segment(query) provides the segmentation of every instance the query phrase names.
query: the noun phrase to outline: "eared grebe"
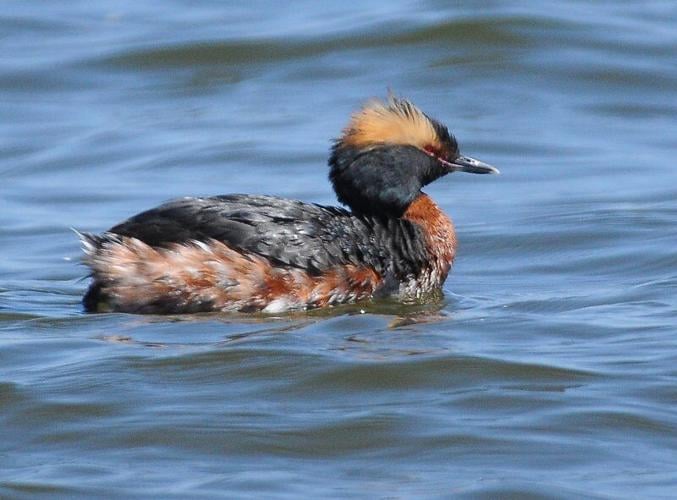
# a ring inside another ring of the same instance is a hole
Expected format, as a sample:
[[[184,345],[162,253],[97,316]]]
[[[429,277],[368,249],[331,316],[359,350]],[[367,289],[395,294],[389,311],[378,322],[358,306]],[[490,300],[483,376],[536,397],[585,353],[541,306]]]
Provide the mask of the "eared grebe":
[[[446,127],[428,116],[408,101],[391,96],[385,101],[373,100],[357,111],[331,149],[329,176],[337,196],[350,210],[267,196],[237,194],[202,198],[180,198],[132,217],[100,235],[81,234],[86,263],[91,269],[92,283],[82,302],[88,311],[120,311],[136,313],[190,313],[208,311],[277,312],[308,309],[393,295],[401,300],[420,299],[440,290],[455,257],[456,238],[452,222],[420,188],[451,172],[498,173],[496,168],[460,154],[457,143]]]

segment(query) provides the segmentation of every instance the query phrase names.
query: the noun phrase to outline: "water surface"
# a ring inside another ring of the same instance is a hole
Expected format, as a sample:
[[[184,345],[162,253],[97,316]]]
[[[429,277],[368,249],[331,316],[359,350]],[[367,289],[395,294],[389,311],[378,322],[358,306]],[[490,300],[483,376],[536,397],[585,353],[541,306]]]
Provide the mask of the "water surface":
[[[0,496],[229,497],[671,498],[677,493],[677,230],[677,135],[677,13],[672,2],[510,2],[368,1],[358,8],[341,2],[297,2],[293,8],[268,0],[241,2],[46,2],[6,1],[0,15],[0,201]],[[328,204],[336,203],[326,177],[328,148],[354,108],[370,96],[383,96],[390,87],[451,127],[465,153],[499,166],[503,176],[452,175],[427,190],[457,222],[460,252],[441,304],[412,308],[392,304],[277,317],[218,316],[164,317],[83,314],[79,300],[87,285],[73,228],[98,232],[139,211],[176,196],[246,192],[272,194]]]

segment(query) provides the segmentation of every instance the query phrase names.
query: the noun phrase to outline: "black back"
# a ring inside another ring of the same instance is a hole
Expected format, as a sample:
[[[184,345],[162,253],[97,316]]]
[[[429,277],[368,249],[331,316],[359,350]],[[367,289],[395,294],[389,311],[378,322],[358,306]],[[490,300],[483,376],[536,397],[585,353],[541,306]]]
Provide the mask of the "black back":
[[[359,216],[338,207],[329,207],[269,196],[237,195],[226,195],[206,198],[185,198],[174,200],[135,216],[109,230],[108,233],[136,238],[153,247],[164,247],[170,244],[213,239],[227,243],[230,247],[258,254],[270,260],[276,265],[300,268],[315,275],[335,266],[350,264],[373,267],[388,282],[415,276],[427,265],[429,260],[421,227],[408,221],[391,217]]]

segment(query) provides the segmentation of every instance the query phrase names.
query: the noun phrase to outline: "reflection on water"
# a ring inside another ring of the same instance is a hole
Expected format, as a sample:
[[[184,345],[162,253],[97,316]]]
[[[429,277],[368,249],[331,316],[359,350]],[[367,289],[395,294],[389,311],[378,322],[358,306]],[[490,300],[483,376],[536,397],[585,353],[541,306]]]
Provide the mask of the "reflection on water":
[[[677,18],[672,3],[495,2],[480,8],[474,3],[368,1],[358,9],[335,2],[304,2],[295,8],[268,1],[228,4],[174,0],[159,5],[148,2],[7,2],[0,16],[4,52],[0,65],[0,197],[0,458],[0,496],[201,496],[371,497],[398,496],[668,498],[677,484],[675,403],[676,235],[675,149]],[[459,255],[441,301],[416,305],[383,303],[276,317],[205,315],[177,317],[83,314],[79,301],[88,283],[72,228],[96,232],[171,197],[235,192],[266,193],[333,205],[325,164],[330,144],[356,105],[371,96],[383,96],[389,87],[409,98],[456,133],[463,152],[501,167],[501,177],[449,176],[428,191],[454,218],[460,238]]]

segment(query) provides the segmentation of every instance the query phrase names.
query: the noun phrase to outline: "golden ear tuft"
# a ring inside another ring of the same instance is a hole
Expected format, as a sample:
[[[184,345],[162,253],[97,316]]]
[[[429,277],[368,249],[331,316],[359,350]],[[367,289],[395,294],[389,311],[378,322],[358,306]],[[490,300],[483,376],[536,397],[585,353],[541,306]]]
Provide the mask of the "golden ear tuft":
[[[390,94],[387,100],[373,99],[353,115],[350,122],[343,132],[340,142],[346,146],[363,147],[379,144],[409,145],[421,148],[439,145],[439,139],[434,126],[430,119],[413,104],[405,99],[401,99]]]

